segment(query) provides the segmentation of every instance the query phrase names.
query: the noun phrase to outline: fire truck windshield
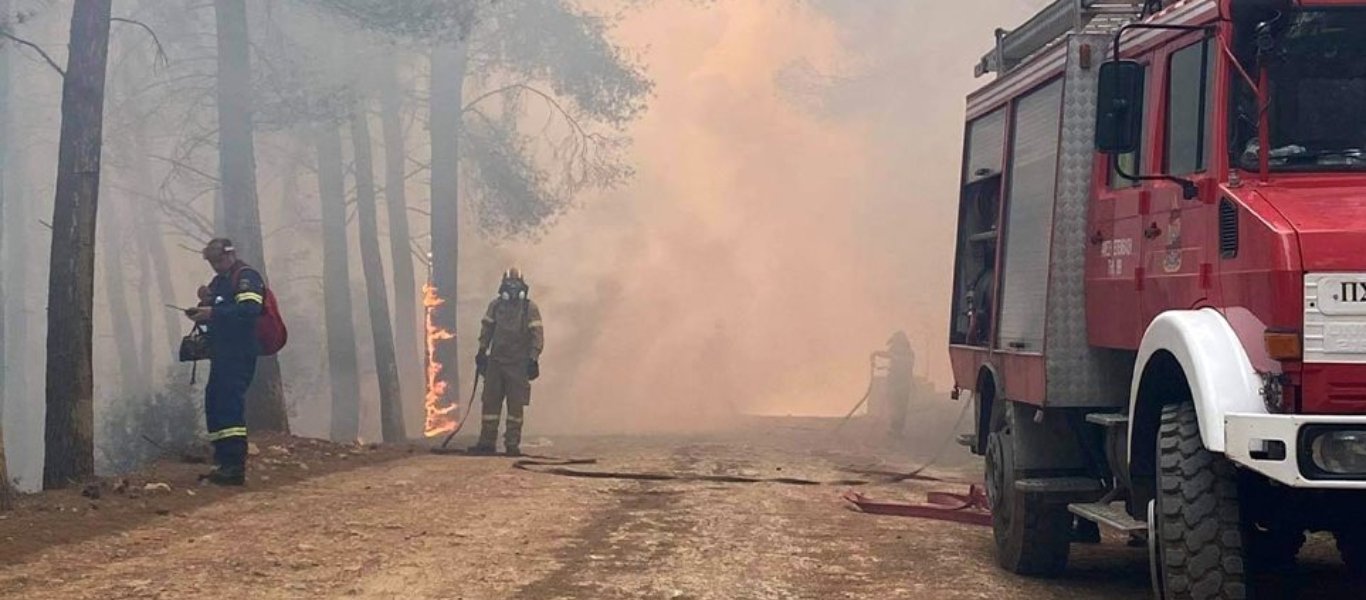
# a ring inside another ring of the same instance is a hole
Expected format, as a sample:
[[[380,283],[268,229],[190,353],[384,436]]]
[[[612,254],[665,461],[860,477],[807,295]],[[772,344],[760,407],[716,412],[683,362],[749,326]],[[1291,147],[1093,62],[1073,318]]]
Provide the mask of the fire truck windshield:
[[[1244,64],[1266,66],[1270,77],[1270,165],[1277,170],[1366,170],[1366,7],[1291,11],[1259,27],[1265,34],[1244,36],[1238,54],[1248,59]],[[1258,168],[1257,104],[1254,92],[1240,77],[1232,144],[1237,162],[1246,170]]]

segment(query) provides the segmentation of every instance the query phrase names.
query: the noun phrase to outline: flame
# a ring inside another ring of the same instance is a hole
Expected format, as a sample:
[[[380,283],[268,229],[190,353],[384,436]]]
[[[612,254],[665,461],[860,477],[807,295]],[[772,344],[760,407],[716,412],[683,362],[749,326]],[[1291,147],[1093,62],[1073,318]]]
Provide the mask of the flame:
[[[436,346],[438,342],[454,340],[455,334],[434,325],[433,314],[436,308],[444,304],[445,300],[439,297],[434,286],[429,283],[423,285],[423,304],[425,308],[426,351],[427,355],[425,410],[426,415],[424,432],[427,437],[433,437],[454,431],[458,425],[455,415],[458,407],[454,402],[444,408],[441,404],[447,390],[447,383],[439,378],[445,366],[436,359]]]

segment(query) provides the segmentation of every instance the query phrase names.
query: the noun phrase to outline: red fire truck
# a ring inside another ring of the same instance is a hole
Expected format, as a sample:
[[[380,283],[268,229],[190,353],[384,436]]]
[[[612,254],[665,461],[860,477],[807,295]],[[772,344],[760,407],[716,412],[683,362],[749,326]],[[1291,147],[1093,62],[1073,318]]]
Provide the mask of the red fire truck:
[[[968,98],[949,348],[957,384],[974,395],[975,433],[963,440],[983,456],[999,563],[1013,573],[1047,575],[1064,569],[1072,542],[1095,536],[1097,523],[1148,541],[1155,585],[1161,598],[1245,598],[1258,571],[1293,561],[1308,531],[1332,531],[1348,568],[1366,572],[1366,0],[1059,0],[1013,31],[1002,30],[976,70],[996,78]]]

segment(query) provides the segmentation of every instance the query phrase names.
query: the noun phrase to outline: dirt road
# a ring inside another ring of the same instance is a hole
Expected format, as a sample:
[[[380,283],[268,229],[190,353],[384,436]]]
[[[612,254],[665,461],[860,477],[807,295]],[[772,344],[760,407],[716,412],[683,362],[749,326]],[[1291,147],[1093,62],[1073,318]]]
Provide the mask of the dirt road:
[[[1076,547],[1072,568],[1064,579],[1043,582],[1007,576],[993,566],[989,528],[864,515],[848,510],[838,497],[842,488],[763,484],[724,484],[577,479],[512,470],[508,459],[436,456],[419,453],[273,488],[257,487],[185,511],[174,510],[126,529],[44,549],[0,568],[0,596],[18,598],[331,598],[696,599],[875,598],[1148,598],[1145,553],[1112,539],[1099,546]],[[832,479],[850,477],[841,467],[875,465],[878,458],[825,435],[824,429],[775,423],[738,434],[688,437],[555,439],[553,445],[530,450],[558,456],[596,456],[603,462],[594,468]],[[1346,593],[1331,547],[1319,541],[1306,552],[1302,574],[1290,580],[1307,598]],[[926,489],[907,485],[872,485],[863,491],[884,498],[903,498]]]

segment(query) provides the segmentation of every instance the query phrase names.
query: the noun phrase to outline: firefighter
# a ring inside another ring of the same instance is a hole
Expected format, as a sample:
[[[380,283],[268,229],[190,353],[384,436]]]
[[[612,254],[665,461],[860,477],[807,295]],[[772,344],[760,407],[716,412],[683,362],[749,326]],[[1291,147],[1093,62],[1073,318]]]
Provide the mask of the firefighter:
[[[543,327],[539,308],[529,297],[529,288],[520,271],[514,268],[504,274],[497,297],[489,306],[483,319],[476,362],[477,372],[485,378],[482,400],[482,426],[478,443],[469,449],[470,453],[486,455],[494,453],[503,405],[507,405],[506,431],[504,439],[505,451],[508,456],[519,456],[525,408],[530,403],[531,383],[540,376],[539,358],[544,346]]]
[[[255,331],[256,321],[263,311],[265,284],[259,272],[240,260],[231,240],[220,238],[210,241],[201,253],[216,274],[211,282],[199,289],[199,306],[187,311],[187,316],[206,330],[210,341],[211,353],[210,361],[211,371],[205,393],[205,411],[208,434],[213,446],[214,469],[200,478],[216,485],[244,486],[248,445],[245,417],[245,396],[255,374],[260,349]]]
[[[913,384],[914,363],[915,359],[908,337],[904,332],[898,331],[887,340],[887,350],[875,353],[878,357],[888,361],[885,392],[890,411],[889,436],[898,438],[903,435]]]

